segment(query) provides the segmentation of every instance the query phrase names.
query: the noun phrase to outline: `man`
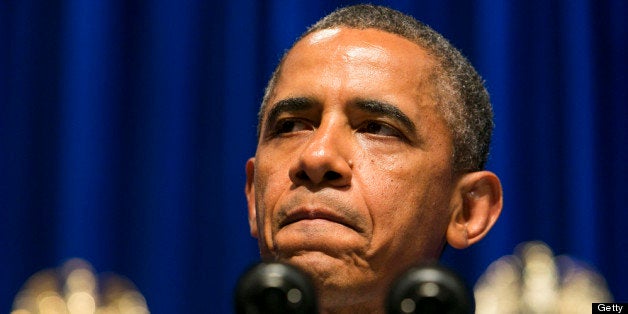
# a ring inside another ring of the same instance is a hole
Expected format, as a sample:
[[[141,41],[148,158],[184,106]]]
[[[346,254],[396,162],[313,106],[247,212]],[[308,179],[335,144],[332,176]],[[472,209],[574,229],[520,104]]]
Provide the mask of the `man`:
[[[481,79],[465,58],[437,33],[410,17],[387,8],[368,5],[358,5],[337,10],[311,27],[283,57],[268,85],[259,116],[258,146],[255,156],[246,163],[246,192],[251,233],[258,239],[262,258],[268,261],[281,261],[296,265],[310,274],[315,283],[322,313],[376,313],[384,311],[384,300],[392,281],[411,266],[439,258],[446,243],[456,248],[464,248],[480,240],[494,224],[502,208],[502,191],[497,175],[484,170],[492,128],[492,109]]]

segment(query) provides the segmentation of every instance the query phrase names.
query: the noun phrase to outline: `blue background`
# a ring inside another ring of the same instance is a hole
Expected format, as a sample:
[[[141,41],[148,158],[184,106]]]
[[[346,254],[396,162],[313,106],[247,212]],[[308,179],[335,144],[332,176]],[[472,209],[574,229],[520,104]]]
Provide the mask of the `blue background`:
[[[10,312],[12,299],[27,278],[40,269],[58,266],[72,256],[89,260],[98,272],[113,271],[131,278],[146,297],[152,313],[231,313],[232,289],[239,274],[257,259],[256,243],[249,235],[244,194],[244,163],[254,153],[256,114],[266,81],[282,53],[305,28],[335,8],[354,1],[119,1],[3,0],[0,9],[0,312]],[[505,192],[505,210],[493,231],[479,244],[464,251],[447,250],[443,261],[473,283],[493,259],[511,253],[520,241],[543,240],[558,254],[569,254],[594,266],[606,277],[616,300],[628,302],[628,241],[624,231],[628,222],[628,168],[628,3],[622,0],[502,1],[380,1],[412,15],[441,32],[466,54],[485,78],[494,104],[497,125],[488,168],[501,177]]]

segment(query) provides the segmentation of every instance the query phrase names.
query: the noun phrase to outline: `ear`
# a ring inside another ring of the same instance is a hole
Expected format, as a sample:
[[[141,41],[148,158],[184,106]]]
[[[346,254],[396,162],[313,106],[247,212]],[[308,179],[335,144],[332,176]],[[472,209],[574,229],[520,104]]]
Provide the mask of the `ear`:
[[[246,164],[246,181],[245,192],[247,200],[248,210],[248,219],[250,228],[250,232],[253,237],[258,238],[258,230],[256,218],[255,190],[254,182],[255,162],[255,158],[250,158]]]
[[[463,175],[459,180],[454,192],[451,203],[452,209],[451,219],[448,226],[446,238],[449,244],[453,247],[459,249],[465,248],[481,240],[492,227],[500,215],[503,204],[502,188],[498,177],[493,173],[489,171],[479,171]]]

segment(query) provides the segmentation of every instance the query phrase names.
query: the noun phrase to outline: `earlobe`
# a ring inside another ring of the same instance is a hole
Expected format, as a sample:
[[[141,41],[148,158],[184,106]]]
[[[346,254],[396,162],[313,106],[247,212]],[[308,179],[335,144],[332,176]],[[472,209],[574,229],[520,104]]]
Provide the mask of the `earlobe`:
[[[498,178],[495,174],[489,171],[479,171],[463,175],[459,180],[451,202],[452,210],[450,223],[447,230],[447,241],[452,247],[460,249],[465,248],[481,240],[493,226],[500,214],[503,204],[502,188]]]
[[[246,164],[246,178],[245,193],[247,201],[248,213],[248,220],[250,228],[251,235],[256,238],[258,237],[258,230],[256,218],[255,190],[254,182],[255,162],[255,158],[250,158]]]

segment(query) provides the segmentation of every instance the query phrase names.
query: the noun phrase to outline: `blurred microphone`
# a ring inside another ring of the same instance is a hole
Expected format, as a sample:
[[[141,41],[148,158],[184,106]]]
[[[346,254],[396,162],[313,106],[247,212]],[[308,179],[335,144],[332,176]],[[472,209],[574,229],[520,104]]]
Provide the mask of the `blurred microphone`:
[[[390,289],[386,305],[388,314],[430,313],[461,314],[473,313],[475,309],[474,300],[471,292],[465,284],[456,274],[442,266],[436,265],[428,265],[419,267],[412,268],[405,273],[394,282]]]
[[[235,297],[235,306],[237,314],[272,314],[276,313],[299,314],[313,314],[318,312],[317,303],[314,287],[309,278],[303,273],[295,267],[279,263],[260,263],[251,268],[241,276],[236,286]]]

